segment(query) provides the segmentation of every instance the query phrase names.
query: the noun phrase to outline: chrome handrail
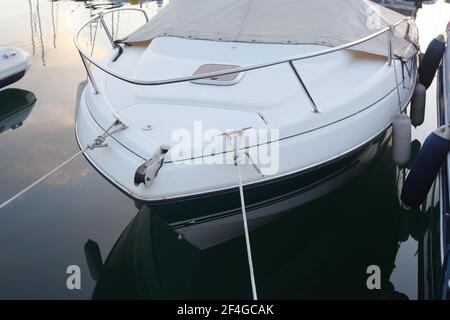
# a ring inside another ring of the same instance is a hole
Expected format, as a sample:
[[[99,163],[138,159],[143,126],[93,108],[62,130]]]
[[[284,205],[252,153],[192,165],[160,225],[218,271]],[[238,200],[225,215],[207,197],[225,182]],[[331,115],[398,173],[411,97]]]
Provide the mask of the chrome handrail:
[[[387,44],[388,50],[388,65],[392,65],[392,36],[396,27],[412,19],[409,17],[405,18],[389,26],[361,39],[345,44],[331,48],[311,53],[298,55],[277,59],[263,63],[255,64],[248,66],[206,73],[201,74],[168,79],[150,81],[134,79],[127,77],[109,69],[105,66],[95,60],[81,48],[78,39],[80,33],[87,25],[95,20],[99,19],[106,30],[107,28],[103,20],[104,15],[109,14],[116,11],[127,10],[139,11],[143,13],[148,21],[148,16],[144,10],[136,8],[118,8],[99,13],[95,15],[80,27],[74,34],[74,42],[76,47],[80,54],[92,85],[96,93],[99,93],[98,87],[88,67],[86,60],[104,72],[118,79],[135,85],[154,86],[179,83],[205,79],[260,69],[269,67],[285,63],[292,63],[296,61],[317,57],[353,47],[366,42],[390,31]],[[298,81],[306,92],[311,102],[314,113],[321,113],[315,104],[303,82],[304,81]],[[109,35],[108,37],[113,48],[117,48],[116,42]],[[301,79],[296,69],[294,68],[297,77]]]

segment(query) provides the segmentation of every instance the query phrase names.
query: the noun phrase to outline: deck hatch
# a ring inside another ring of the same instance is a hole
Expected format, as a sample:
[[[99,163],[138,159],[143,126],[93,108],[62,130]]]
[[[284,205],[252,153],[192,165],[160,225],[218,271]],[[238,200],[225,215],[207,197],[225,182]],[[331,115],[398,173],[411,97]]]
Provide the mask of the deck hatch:
[[[239,82],[242,78],[245,72],[236,73],[219,76],[206,79],[194,80],[193,79],[192,83],[209,85],[223,85],[221,86],[233,85]],[[238,68],[241,67],[237,65],[215,64],[204,64],[199,67],[194,73],[194,75],[200,75],[202,74]]]

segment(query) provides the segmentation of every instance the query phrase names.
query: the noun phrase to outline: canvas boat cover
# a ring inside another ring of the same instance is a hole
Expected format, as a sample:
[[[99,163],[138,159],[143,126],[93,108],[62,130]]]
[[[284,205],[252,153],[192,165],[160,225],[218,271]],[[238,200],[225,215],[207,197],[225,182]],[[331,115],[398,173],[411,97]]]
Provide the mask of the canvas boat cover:
[[[334,47],[363,38],[397,22],[405,18],[404,16],[368,0],[172,0],[153,19],[122,40],[130,44],[147,43],[156,37],[179,37],[193,39],[236,42],[283,44],[316,44]],[[392,41],[394,54],[404,59],[408,59],[417,52],[418,44],[418,33],[414,22],[410,21],[397,27]],[[388,56],[388,32],[378,37],[355,47],[353,49],[377,55]]]

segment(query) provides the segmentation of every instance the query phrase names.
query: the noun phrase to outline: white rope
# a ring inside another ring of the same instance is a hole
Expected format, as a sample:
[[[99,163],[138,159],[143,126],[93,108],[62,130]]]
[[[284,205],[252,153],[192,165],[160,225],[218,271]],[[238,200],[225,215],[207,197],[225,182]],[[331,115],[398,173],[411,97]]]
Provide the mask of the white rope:
[[[31,184],[21,191],[16,194],[12,197],[0,205],[0,209],[4,208],[5,207],[25,193],[32,188],[49,177],[61,168],[76,158],[81,154],[85,152],[88,147],[86,147],[86,148],[78,152],[65,161],[55,168]]]
[[[52,175],[57,171],[85,152],[89,149],[92,150],[101,147],[106,146],[105,139],[113,134],[123,130],[126,128],[124,125],[117,121],[115,121],[104,133],[96,138],[92,144],[89,144],[81,150],[66,160],[43,176],[28,186],[0,205],[0,209],[4,208],[18,198],[38,184],[45,180]],[[118,129],[110,131],[113,127],[120,125]]]
[[[397,67],[395,61],[395,59],[393,59],[394,72],[396,85],[396,88],[398,103],[400,111],[401,114],[402,112],[402,106],[400,92],[399,88],[399,84],[397,74]]]
[[[252,290],[253,300],[258,300],[257,295],[256,285],[254,273],[252,257],[252,253],[249,235],[247,220],[246,208],[244,195],[242,181],[242,177],[240,165],[238,164],[239,185],[239,189],[242,211],[244,228],[246,244],[247,253],[249,268],[251,284]]]
[[[253,300],[258,300],[257,295],[256,285],[253,266],[252,253],[249,235],[247,219],[246,208],[243,188],[241,168],[239,164],[238,153],[235,154],[236,160],[235,158],[235,163],[238,169],[239,185],[239,189],[241,205],[243,220],[246,245],[247,254],[249,267],[251,286],[252,290]]]
[[[258,173],[262,175],[261,171],[260,171],[255,162],[251,159],[249,154],[245,152],[240,151],[241,147],[241,141],[242,135],[244,131],[251,128],[244,128],[239,130],[231,132],[227,132],[222,135],[227,138],[226,139],[234,149],[234,164],[238,170],[238,180],[239,190],[243,220],[244,230],[245,235],[247,256],[248,260],[250,277],[252,292],[253,300],[258,300],[257,296],[256,283],[254,273],[252,254],[248,228],[246,209],[244,193],[243,188],[241,168],[239,164],[240,158],[241,155],[245,155],[249,160]],[[234,142],[231,136],[236,134],[236,139]]]

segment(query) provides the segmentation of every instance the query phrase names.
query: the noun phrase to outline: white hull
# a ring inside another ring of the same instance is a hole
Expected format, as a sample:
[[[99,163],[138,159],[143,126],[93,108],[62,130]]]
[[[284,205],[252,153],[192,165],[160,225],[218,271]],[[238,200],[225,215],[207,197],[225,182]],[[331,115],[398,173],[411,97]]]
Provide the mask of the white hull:
[[[171,134],[181,127],[194,136],[194,121],[202,121],[203,129],[238,130],[247,127],[279,130],[279,169],[276,174],[263,177],[250,165],[242,166],[244,185],[250,186],[307,170],[341,157],[372,140],[391,125],[393,118],[409,103],[416,81],[416,62],[414,57],[404,65],[395,59],[390,67],[382,57],[345,50],[295,63],[320,111],[316,113],[312,112],[310,102],[287,64],[246,72],[239,83],[225,86],[199,84],[192,82],[153,87],[137,86],[125,83],[102,72],[93,73],[100,93],[96,95],[91,84],[83,92],[77,114],[76,131],[80,146],[84,147],[107,129],[118,115],[131,128],[117,133],[108,142],[108,147],[87,151],[86,155],[92,164],[114,184],[133,198],[152,203],[174,200],[236,188],[238,180],[236,167],[230,165],[182,164],[171,151]],[[217,63],[242,66],[301,52],[313,52],[323,48],[312,45],[296,45],[244,44],[178,39],[158,38],[148,48],[138,47],[125,48],[124,52],[116,62],[111,62],[117,53],[115,49],[103,61],[110,69],[138,78],[169,78],[189,74],[205,63]],[[133,179],[137,168],[156,154],[161,146],[169,146],[169,151],[151,187],[133,184]],[[223,154],[210,155],[204,152],[204,144],[192,152],[194,158],[205,159],[222,158]],[[233,156],[232,145],[227,148],[227,157]],[[177,53],[180,46],[184,48],[182,56]],[[153,130],[144,130],[149,124]]]
[[[0,47],[0,88],[4,87],[13,83],[17,81],[22,78],[25,73],[31,65],[33,60],[32,56],[27,52],[17,48]]]

